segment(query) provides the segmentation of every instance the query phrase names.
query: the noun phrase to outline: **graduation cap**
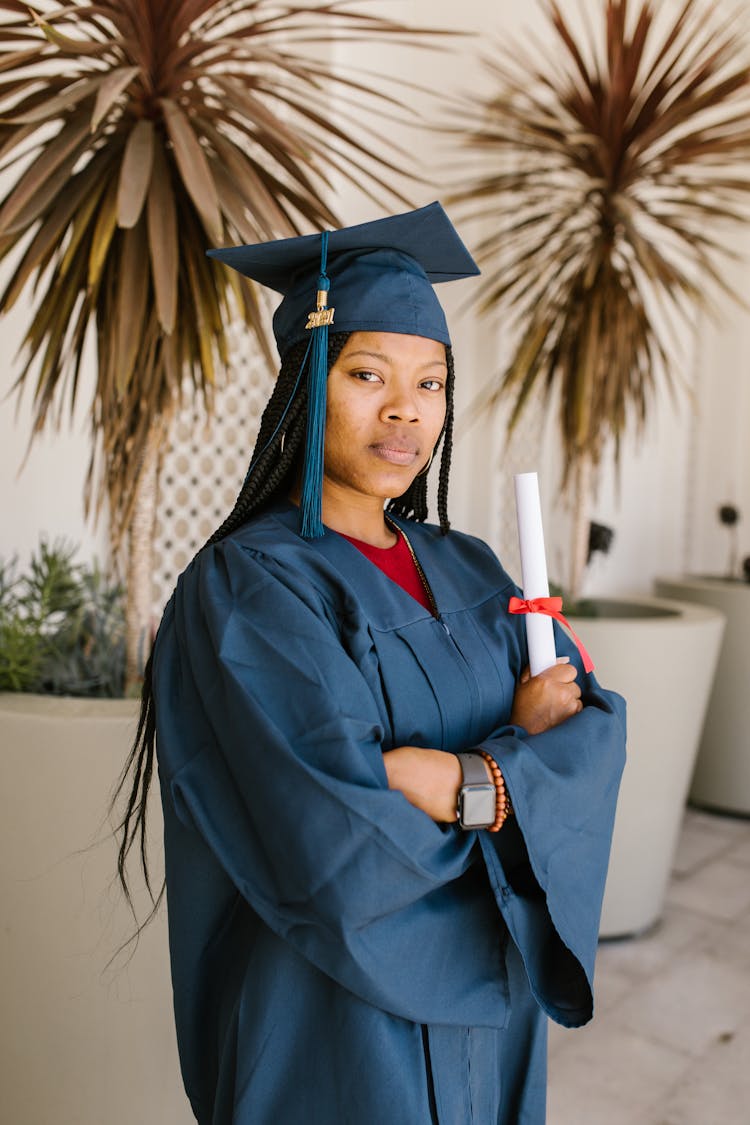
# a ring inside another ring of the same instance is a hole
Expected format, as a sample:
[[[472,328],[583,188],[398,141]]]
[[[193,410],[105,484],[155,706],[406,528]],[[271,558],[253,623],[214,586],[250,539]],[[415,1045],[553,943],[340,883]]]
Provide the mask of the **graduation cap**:
[[[307,339],[308,346],[299,375],[308,370],[308,412],[306,447],[301,504],[303,537],[316,537],[323,534],[321,511],[327,368],[328,330],[332,324],[337,332],[378,331],[421,336],[450,345],[447,322],[432,285],[477,275],[480,271],[438,201],[417,210],[337,230],[266,243],[208,250],[208,254],[257,282],[284,295],[273,317],[273,332],[282,357],[294,343]]]

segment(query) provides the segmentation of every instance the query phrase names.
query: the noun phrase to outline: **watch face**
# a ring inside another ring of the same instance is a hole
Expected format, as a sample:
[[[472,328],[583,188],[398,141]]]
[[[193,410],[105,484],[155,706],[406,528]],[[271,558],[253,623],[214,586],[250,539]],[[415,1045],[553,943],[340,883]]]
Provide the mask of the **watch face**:
[[[485,827],[492,824],[495,818],[496,795],[494,785],[482,785],[466,786],[460,792],[460,821],[463,827],[467,828],[476,827]]]

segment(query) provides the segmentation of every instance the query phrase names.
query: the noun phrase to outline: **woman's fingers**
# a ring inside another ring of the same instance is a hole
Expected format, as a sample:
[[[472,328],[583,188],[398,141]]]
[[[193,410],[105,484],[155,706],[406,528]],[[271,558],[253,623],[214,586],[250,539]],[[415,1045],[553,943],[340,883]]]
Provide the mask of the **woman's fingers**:
[[[568,683],[572,682],[576,679],[578,672],[577,668],[567,660],[569,658],[563,658],[554,665],[542,672],[539,676],[561,683]]]

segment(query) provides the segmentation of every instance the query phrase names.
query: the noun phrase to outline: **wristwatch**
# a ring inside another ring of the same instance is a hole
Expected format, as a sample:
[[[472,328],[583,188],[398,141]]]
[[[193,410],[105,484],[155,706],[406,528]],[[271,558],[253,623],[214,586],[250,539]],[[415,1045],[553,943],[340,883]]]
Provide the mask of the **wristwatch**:
[[[489,780],[484,760],[478,753],[470,752],[457,753],[463,774],[463,782],[458,792],[457,815],[459,826],[464,829],[478,829],[488,827],[494,823],[496,814],[496,791],[494,783]]]

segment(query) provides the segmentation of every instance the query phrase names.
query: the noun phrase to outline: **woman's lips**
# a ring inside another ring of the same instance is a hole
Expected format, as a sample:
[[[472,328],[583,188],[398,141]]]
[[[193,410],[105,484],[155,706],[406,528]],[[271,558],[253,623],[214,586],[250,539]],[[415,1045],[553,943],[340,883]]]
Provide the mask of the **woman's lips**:
[[[419,448],[412,442],[394,441],[384,441],[370,446],[376,456],[392,464],[405,466],[413,464],[419,454]]]

